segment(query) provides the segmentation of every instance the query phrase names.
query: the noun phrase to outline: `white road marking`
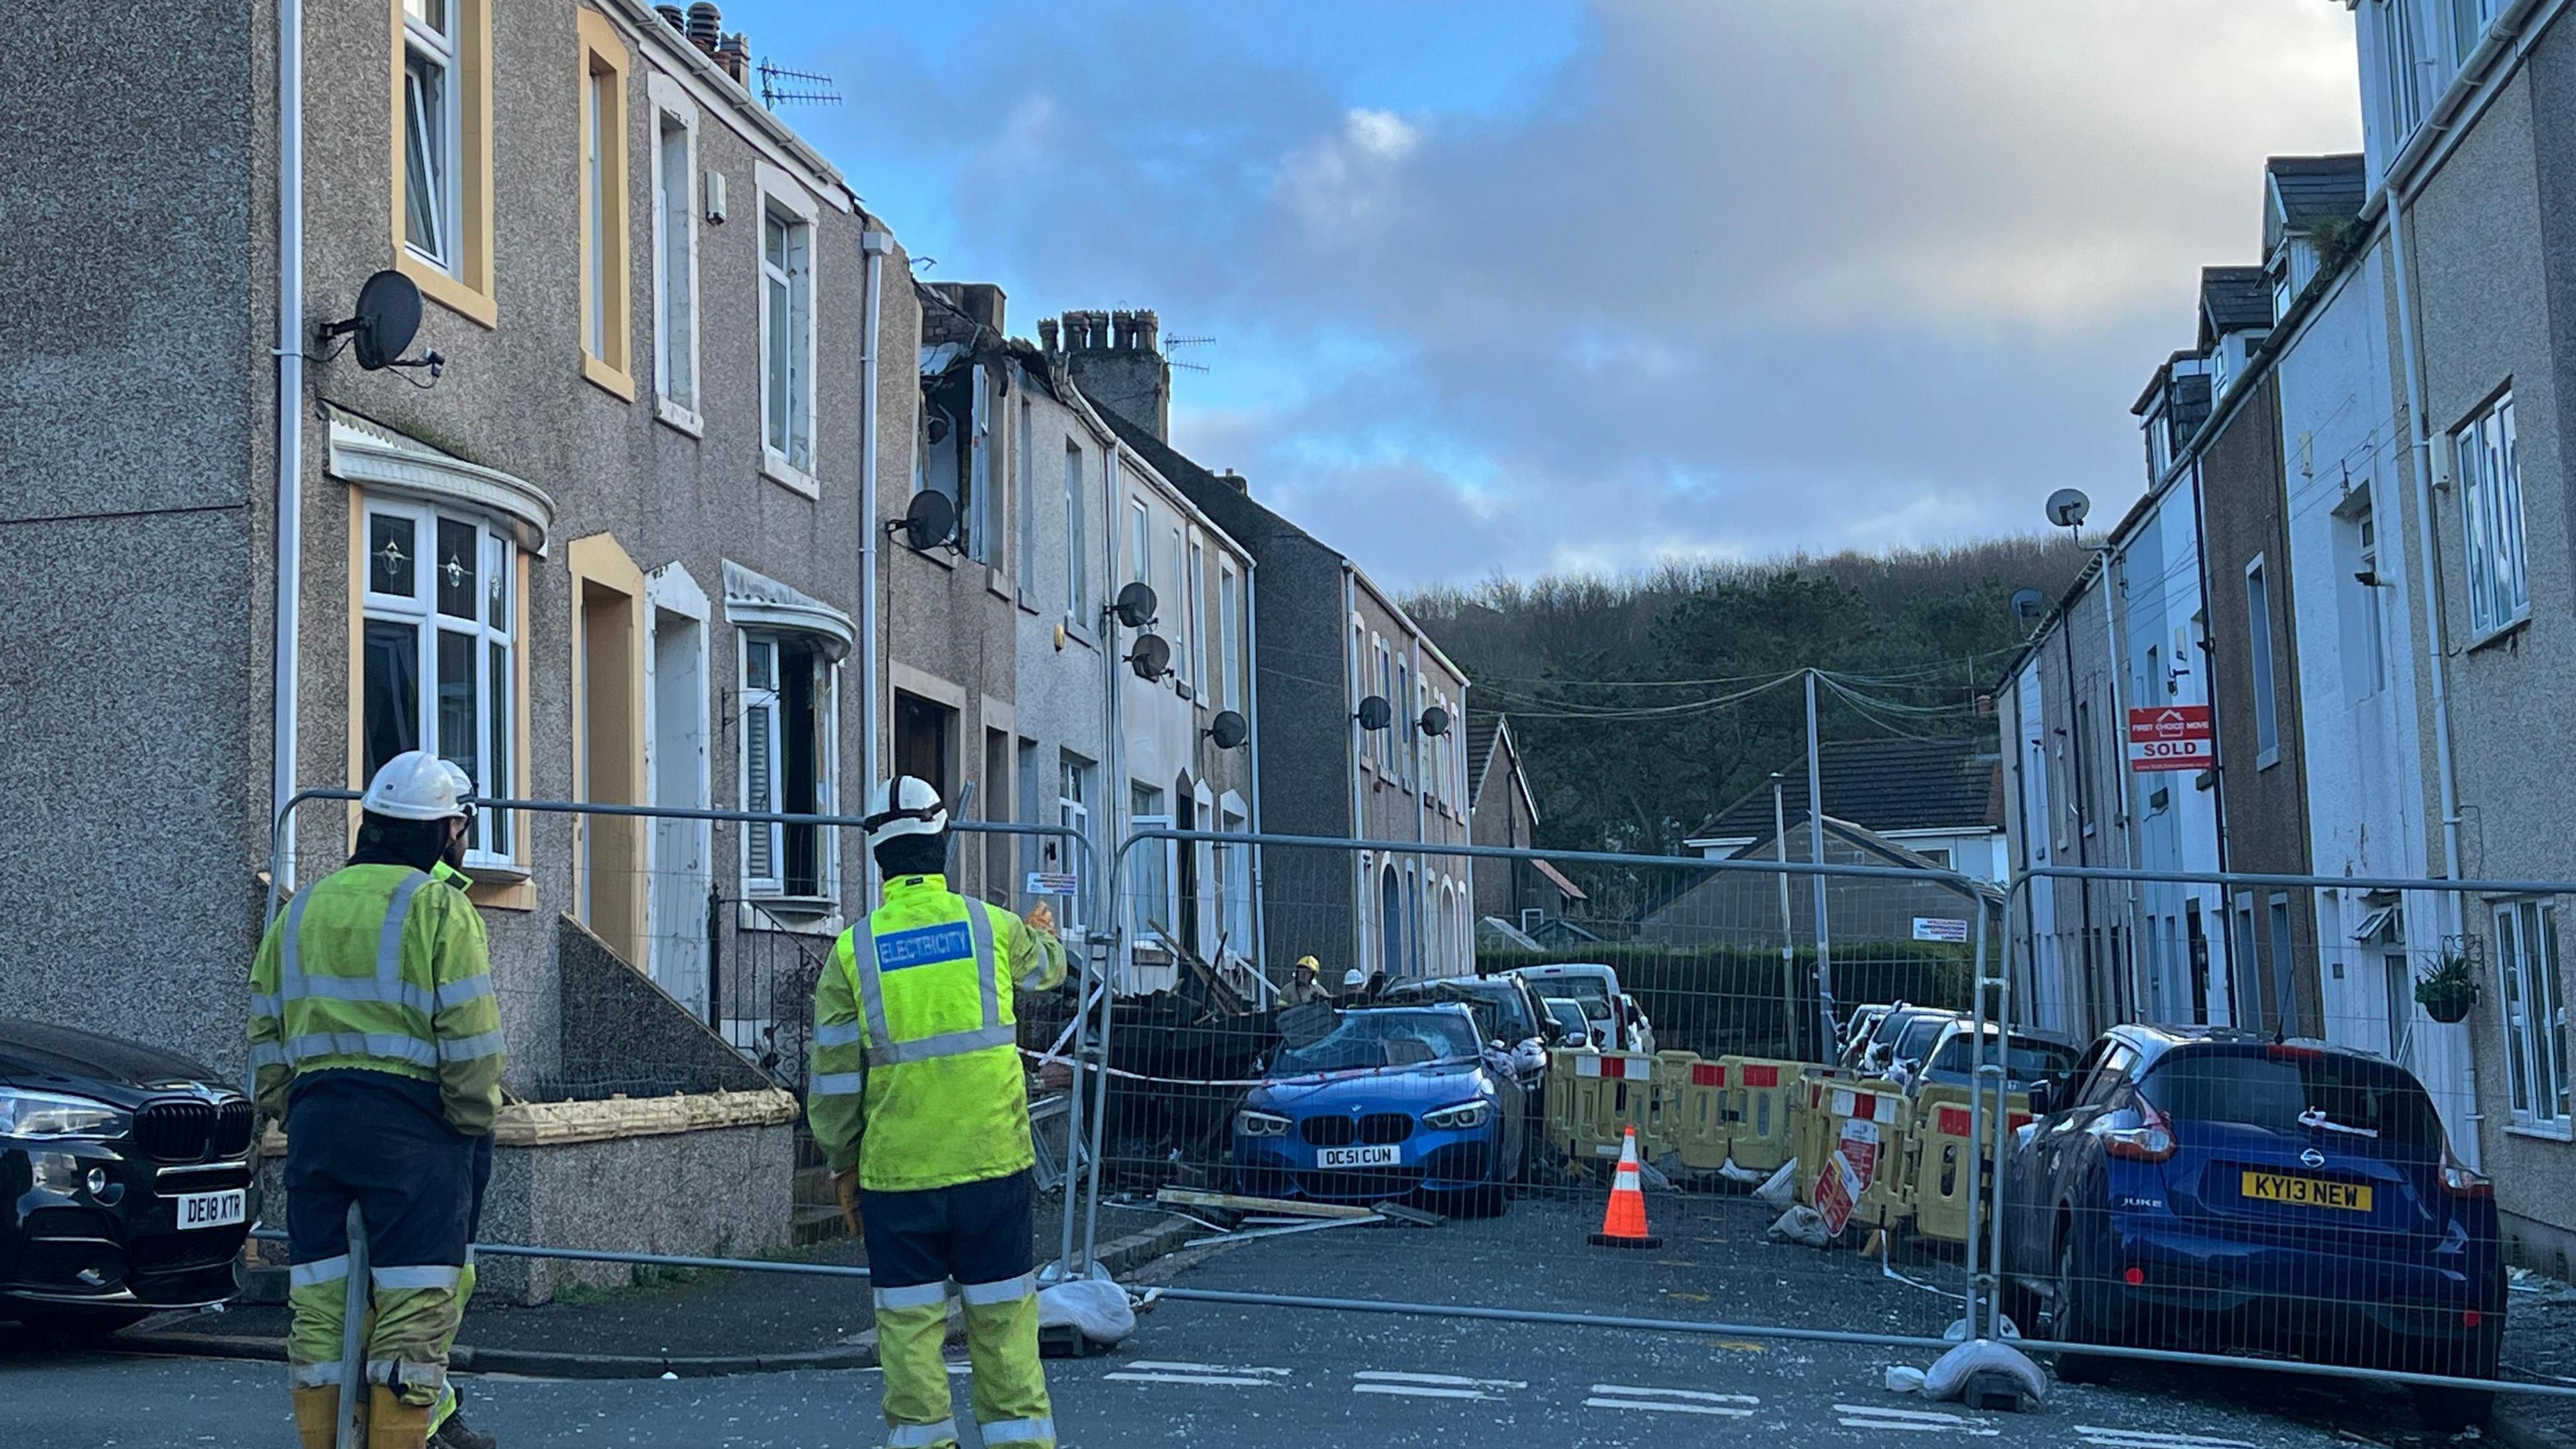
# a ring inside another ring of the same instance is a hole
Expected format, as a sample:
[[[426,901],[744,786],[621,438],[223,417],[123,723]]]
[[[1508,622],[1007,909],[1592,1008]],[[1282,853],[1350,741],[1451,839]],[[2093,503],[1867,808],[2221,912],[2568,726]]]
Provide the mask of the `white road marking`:
[[[1984,1421],[1941,1412],[1903,1409],[1877,1405],[1861,1405],[1837,1403],[1833,1407],[1840,1417],[1840,1426],[1889,1432],[1926,1433],[1958,1433],[1976,1437],[1999,1437],[2001,1431],[1985,1425]]]
[[[1488,1389],[1527,1389],[1527,1381],[1483,1379],[1452,1375],[1385,1371],[1357,1371],[1351,1377],[1360,1381]]]
[[[1592,1394],[1680,1399],[1706,1403],[1758,1406],[1761,1402],[1758,1397],[1744,1394],[1723,1393],[1605,1383],[1594,1383],[1590,1390]]]
[[[1132,1362],[1128,1367],[1137,1370],[1243,1375],[1266,1375],[1284,1378],[1290,1376],[1290,1369],[1276,1367],[1219,1365],[1182,1361],[1145,1360]]]
[[[1746,1418],[1754,1416],[1758,1411],[1751,1408],[1684,1402],[1619,1399],[1594,1396],[1583,1400],[1584,1406],[1602,1409],[1686,1414],[1713,1417]]]
[[[2102,1426],[2079,1425],[2075,1428],[2086,1443],[2109,1449],[2255,1449],[2246,1441],[2191,1434],[2128,1430]]]
[[[1139,1372],[1122,1372],[1104,1374],[1104,1380],[1115,1382],[1175,1384],[1228,1387],[1278,1387],[1278,1380],[1264,1377],[1206,1374]]]
[[[1380,1395],[1497,1402],[1497,1396],[1477,1389],[1457,1388],[1389,1383],[1360,1383],[1353,1386],[1353,1393]]]

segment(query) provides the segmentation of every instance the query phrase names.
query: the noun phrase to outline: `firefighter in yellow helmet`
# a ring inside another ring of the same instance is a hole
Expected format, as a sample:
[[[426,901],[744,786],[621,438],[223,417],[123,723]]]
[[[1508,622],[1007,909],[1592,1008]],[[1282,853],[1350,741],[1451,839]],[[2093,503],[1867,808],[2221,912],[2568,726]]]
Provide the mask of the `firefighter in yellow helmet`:
[[[1281,1005],[1288,1007],[1330,1002],[1332,998],[1321,984],[1319,960],[1311,954],[1297,959],[1291,980],[1283,991]]]
[[[305,1449],[329,1449],[336,1441],[349,1250],[346,1214],[356,1203],[367,1228],[373,1310],[366,1343],[365,1443],[372,1449],[422,1449],[435,1428],[440,1445],[491,1445],[454,1418],[446,1364],[471,1280],[468,1245],[491,1163],[491,1135],[505,1057],[482,920],[462,891],[434,885],[433,868],[460,859],[473,814],[458,770],[424,751],[404,752],[380,769],[363,797],[358,847],[347,865],[300,891],[266,932],[253,968],[249,1037],[254,1090],[263,1113],[286,1120],[291,1323],[286,1346],[295,1422]]]
[[[885,882],[884,905],[841,937],[818,983],[808,1116],[848,1206],[856,1199],[872,1277],[889,1449],[946,1449],[959,1443],[942,1349],[951,1295],[961,1300],[972,1373],[972,1404],[983,1444],[1053,1448],[1056,1441],[1039,1353],[1032,1140],[1011,993],[1052,989],[1064,979],[1065,954],[1043,902],[1024,921],[1007,910],[951,892],[945,880],[950,818],[934,786],[909,776],[877,785],[862,825]]]

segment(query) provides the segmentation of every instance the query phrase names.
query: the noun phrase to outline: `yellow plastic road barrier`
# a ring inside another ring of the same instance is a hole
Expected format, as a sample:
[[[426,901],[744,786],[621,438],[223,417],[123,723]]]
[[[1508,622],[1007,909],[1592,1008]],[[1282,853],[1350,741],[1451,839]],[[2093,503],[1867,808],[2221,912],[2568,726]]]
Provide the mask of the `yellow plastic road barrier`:
[[[1652,1096],[1653,1059],[1640,1053],[1572,1053],[1574,1070],[1569,1110],[1571,1155],[1579,1159],[1615,1159],[1621,1154],[1627,1129],[1635,1127],[1643,1138],[1648,1134],[1648,1111]]]
[[[1793,1099],[1802,1093],[1806,1064],[1769,1059],[1728,1056],[1715,1064],[1727,1135],[1726,1153],[1739,1168],[1766,1173],[1775,1171],[1796,1155],[1797,1146],[1793,1136]]]
[[[1916,1233],[1925,1238],[1956,1244],[1966,1242],[1969,1232],[1968,1202],[1972,1175],[1978,1164],[1991,1160],[1997,1125],[1989,1116],[1981,1142],[1971,1144],[1969,1089],[1963,1086],[1937,1085],[1925,1087],[1913,1104],[1913,1134],[1908,1188]],[[2030,1120],[2026,1093],[2013,1093],[2006,1097],[2004,1131],[2013,1131]],[[1981,1201],[1991,1204],[1991,1182]]]
[[[1654,1091],[1649,1104],[1649,1131],[1640,1134],[1651,1158],[1663,1167],[1694,1173],[1715,1173],[1727,1162],[1733,1130],[1725,1114],[1728,1074],[1722,1062],[1704,1061],[1692,1053],[1669,1051],[1656,1054],[1653,1072]]]

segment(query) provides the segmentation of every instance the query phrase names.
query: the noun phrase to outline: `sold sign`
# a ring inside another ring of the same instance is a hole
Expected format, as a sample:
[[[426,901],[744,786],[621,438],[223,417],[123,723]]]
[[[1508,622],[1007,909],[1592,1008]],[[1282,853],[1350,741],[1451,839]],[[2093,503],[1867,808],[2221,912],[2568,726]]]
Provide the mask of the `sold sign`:
[[[2172,705],[2128,710],[2128,756],[2131,769],[2137,772],[2207,769],[2215,764],[2213,717],[2209,705]]]

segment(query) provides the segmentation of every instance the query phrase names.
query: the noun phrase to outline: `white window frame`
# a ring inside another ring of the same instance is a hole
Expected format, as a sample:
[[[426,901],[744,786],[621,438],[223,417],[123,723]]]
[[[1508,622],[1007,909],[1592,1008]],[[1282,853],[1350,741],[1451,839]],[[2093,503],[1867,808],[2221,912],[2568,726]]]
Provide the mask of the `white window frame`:
[[[1219,621],[1220,639],[1218,704],[1220,708],[1240,712],[1243,708],[1243,687],[1241,637],[1244,609],[1242,576],[1230,559],[1219,556]]]
[[[1160,879],[1148,880],[1141,871],[1132,871],[1125,903],[1131,940],[1139,944],[1150,942],[1168,947],[1169,937],[1153,929],[1145,906],[1147,885],[1160,885],[1160,913],[1167,928],[1177,930],[1177,857],[1174,840],[1149,841],[1136,853],[1138,865],[1156,862]],[[1148,830],[1173,828],[1168,788],[1131,780],[1129,795],[1129,835]],[[1140,795],[1157,804],[1153,810],[1137,810]]]
[[[784,800],[786,722],[783,715],[783,644],[813,642],[792,629],[736,628],[736,682],[741,694],[736,710],[737,798],[746,812],[834,814],[838,799],[839,763],[838,759],[840,662],[819,646],[812,651],[821,664],[815,684],[815,801],[802,803]],[[739,872],[745,897],[786,897],[784,825],[746,822],[741,833]],[[817,827],[817,898],[837,900],[840,892],[839,828]],[[756,803],[752,790],[750,738],[754,710],[766,707],[767,803]],[[750,684],[750,658],[755,647],[770,650],[771,686],[757,690]],[[770,868],[766,874],[754,874],[752,839],[765,831],[769,839]]]
[[[1176,524],[1168,530],[1175,592],[1180,595],[1179,626],[1174,630],[1175,663],[1174,682],[1177,692],[1185,693],[1195,688],[1198,676],[1193,647],[1195,632],[1196,603],[1191,594],[1184,530]]]
[[[433,28],[414,16],[406,4],[403,25],[405,49],[403,121],[406,169],[416,140],[410,124],[413,81],[410,63],[415,56],[438,71],[441,84],[435,153],[422,152],[433,182],[430,192],[435,251],[422,248],[411,238],[408,215],[397,222],[409,253],[444,274],[462,279],[461,219],[463,208],[462,165],[462,91],[460,79],[462,0],[443,0],[446,27]],[[406,181],[405,205],[413,205],[412,191]]]
[[[2467,578],[2473,640],[2482,640],[2529,619],[2531,611],[2524,511],[2513,396],[2507,391],[2451,434],[2462,513],[2462,547]]]
[[[1208,657],[1206,640],[1205,553],[1203,543],[1193,534],[1187,545],[1187,570],[1184,581],[1186,598],[1186,632],[1192,673],[1189,681],[1203,703],[1208,703],[1215,692],[1214,684],[1207,676]]]
[[[2499,1014],[2505,1031],[2509,1096],[2513,1124],[2518,1128],[2562,1137],[2571,1135],[2566,1034],[2567,1012],[2555,926],[2555,904],[2545,898],[2495,902],[2492,907]]]
[[[1098,767],[1095,763],[1059,751],[1058,824],[1073,831],[1080,842],[1092,841],[1092,808],[1089,798]],[[1082,889],[1064,898],[1064,929],[1069,938],[1079,939],[1089,926]],[[1082,869],[1083,852],[1077,850],[1062,868],[1069,872]],[[1080,882],[1086,889],[1091,884],[1087,877]]]
[[[2272,629],[2273,602],[2265,556],[2258,554],[2244,569],[2247,616],[2248,664],[2253,692],[2258,770],[2278,763],[2281,747],[2276,668]]]
[[[439,747],[438,641],[442,635],[470,636],[475,640],[476,756],[473,790],[480,797],[509,798],[514,794],[523,743],[515,730],[521,689],[517,632],[522,615],[517,547],[513,534],[494,520],[463,511],[369,498],[361,513],[361,694],[356,714],[364,740],[364,623],[403,623],[414,628],[417,642],[414,736],[418,748]],[[476,574],[481,591],[473,620],[438,613],[434,573],[438,528],[442,520],[476,530]],[[408,519],[413,529],[412,592],[408,595],[380,593],[373,586],[373,533],[377,518]],[[466,859],[468,867],[509,867],[515,865],[516,823],[507,812],[478,812]],[[508,694],[496,703],[491,686],[491,651],[497,645]],[[497,575],[501,582],[501,626],[491,624],[490,582]]]
[[[1018,429],[1013,443],[1017,454],[1015,496],[1012,501],[1017,545],[1014,563],[1016,595],[1023,601],[1029,601],[1036,586],[1036,536],[1035,467],[1036,453],[1034,405],[1023,387],[1018,402]]]
[[[1074,628],[1087,630],[1095,626],[1089,610],[1083,449],[1077,439],[1066,439],[1064,501],[1066,528],[1065,619]]]
[[[1219,868],[1224,888],[1220,929],[1231,953],[1246,960],[1256,960],[1253,913],[1252,864],[1255,847],[1236,843],[1218,847],[1224,861]],[[1241,795],[1228,790],[1217,802],[1219,829],[1225,834],[1249,834],[1249,809]]]
[[[700,306],[698,108],[675,81],[657,71],[646,76],[652,117],[652,179],[653,331],[657,417],[693,436],[703,435]],[[678,250],[675,254],[666,138],[673,130],[679,132],[682,166]],[[673,304],[685,307],[685,336],[673,338]],[[675,385],[672,363],[685,360],[686,388]],[[672,277],[675,261],[684,277],[676,287]]]
[[[1142,497],[1131,495],[1129,517],[1129,543],[1132,555],[1130,567],[1131,579],[1152,588],[1152,540],[1150,507]]]
[[[783,171],[765,162],[759,164],[756,245],[759,275],[760,423],[763,475],[810,497],[819,496],[816,453],[816,342],[819,289],[819,204]],[[773,327],[787,326],[787,378],[776,378],[771,367]],[[780,447],[771,430],[772,393],[783,386],[786,391],[785,448]],[[784,227],[783,267],[770,261],[767,229],[774,219]],[[772,290],[784,289],[789,316],[773,317]]]

